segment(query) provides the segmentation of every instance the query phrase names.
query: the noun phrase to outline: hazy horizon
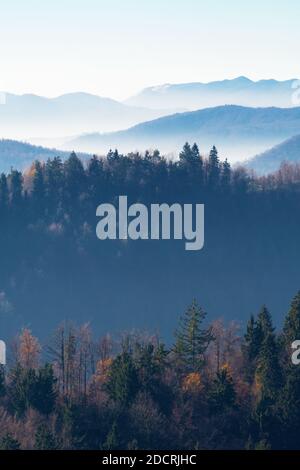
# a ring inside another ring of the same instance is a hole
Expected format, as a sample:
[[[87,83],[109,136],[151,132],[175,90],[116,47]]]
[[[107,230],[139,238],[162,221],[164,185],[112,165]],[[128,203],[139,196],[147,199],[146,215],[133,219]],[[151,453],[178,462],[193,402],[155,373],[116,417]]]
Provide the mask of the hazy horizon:
[[[171,86],[190,85],[197,84],[208,85],[214,83],[219,83],[229,81],[233,81],[238,79],[243,78],[247,79],[255,83],[274,80],[279,83],[287,82],[296,80],[300,80],[296,77],[290,77],[285,79],[279,80],[273,77],[252,79],[251,77],[243,75],[238,75],[233,77],[228,77],[207,81],[203,81],[171,82],[165,83],[147,84],[142,88],[135,90],[132,94],[128,96],[123,99],[118,99],[111,96],[105,96],[102,94],[93,93],[83,89],[68,91],[55,95],[45,94],[39,94],[32,91],[23,91],[14,92],[8,89],[0,89],[0,93],[11,95],[20,96],[35,96],[51,100],[59,98],[67,95],[71,95],[82,94],[91,95],[102,98],[114,100],[122,103],[135,96],[139,93],[147,89],[153,89],[162,87],[167,86]]]
[[[48,97],[56,97],[66,93],[81,91],[118,100],[126,99],[145,87],[171,83],[208,82],[233,78],[242,75],[254,80],[269,79],[284,80],[300,76],[297,60],[300,33],[297,20],[300,12],[300,5],[291,0],[274,2],[255,0],[247,4],[232,0],[223,3],[213,0],[209,3],[197,0],[178,1],[156,0],[148,3],[131,0],[125,3],[120,0],[64,0],[42,3],[35,0],[13,0],[1,6],[0,56],[1,71],[0,90],[18,94],[30,93]]]

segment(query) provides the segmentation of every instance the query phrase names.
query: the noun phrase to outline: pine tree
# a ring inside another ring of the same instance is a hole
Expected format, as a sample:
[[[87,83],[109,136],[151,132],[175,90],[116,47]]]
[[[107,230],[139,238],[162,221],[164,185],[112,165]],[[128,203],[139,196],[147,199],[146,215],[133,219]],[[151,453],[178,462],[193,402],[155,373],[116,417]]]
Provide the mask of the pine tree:
[[[210,328],[206,329],[202,328],[202,324],[206,316],[206,314],[203,309],[199,307],[195,299],[180,320],[180,324],[178,329],[175,333],[176,343],[175,341],[174,352],[185,369],[191,372],[195,372],[202,368],[204,361],[204,354],[209,344],[213,340],[212,329]]]

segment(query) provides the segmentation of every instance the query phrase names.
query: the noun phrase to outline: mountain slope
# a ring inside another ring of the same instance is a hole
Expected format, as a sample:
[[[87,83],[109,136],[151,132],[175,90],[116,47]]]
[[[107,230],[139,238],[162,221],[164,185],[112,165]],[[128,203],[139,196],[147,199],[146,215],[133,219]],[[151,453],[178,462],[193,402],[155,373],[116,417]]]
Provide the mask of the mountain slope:
[[[140,124],[126,130],[107,134],[100,134],[84,135],[70,142],[67,147],[77,150],[93,152],[104,152],[111,148],[117,147],[120,151],[141,150],[148,148],[159,148],[165,152],[177,152],[182,146],[185,141],[198,141],[201,152],[205,152],[214,144],[218,146],[221,152],[233,160],[249,157],[279,143],[283,140],[299,133],[300,129],[300,108],[249,108],[237,106],[221,106],[197,111],[176,114]]]
[[[259,174],[265,174],[270,173],[278,169],[282,162],[300,163],[300,135],[296,135],[291,138],[286,140],[278,145],[266,151],[261,154],[254,157],[247,162],[246,166]]]
[[[261,80],[256,82],[244,77],[239,77],[234,79],[204,83],[168,84],[146,88],[136,95],[126,100],[126,104],[137,106],[143,106],[151,108],[183,108],[191,110],[228,104],[233,104],[247,106],[256,106],[267,107],[271,106],[284,107],[289,107],[293,105],[292,100],[293,90],[292,86],[295,80],[280,81],[272,80]]]
[[[85,93],[71,93],[51,99],[30,94],[22,95],[5,94],[5,104],[0,104],[0,137],[18,139],[16,140],[35,138],[56,138],[88,132],[110,131],[128,127],[140,122],[168,114],[168,111],[151,110],[129,106],[108,98],[104,98]]]
[[[38,146],[35,146],[27,143],[2,139],[0,142],[0,172],[8,172],[11,167],[21,170],[27,168],[30,164],[36,160],[46,161],[49,158],[53,158],[59,155],[63,159],[69,156],[70,152],[59,151],[55,149],[50,149]],[[85,159],[86,155],[83,154],[80,156]]]

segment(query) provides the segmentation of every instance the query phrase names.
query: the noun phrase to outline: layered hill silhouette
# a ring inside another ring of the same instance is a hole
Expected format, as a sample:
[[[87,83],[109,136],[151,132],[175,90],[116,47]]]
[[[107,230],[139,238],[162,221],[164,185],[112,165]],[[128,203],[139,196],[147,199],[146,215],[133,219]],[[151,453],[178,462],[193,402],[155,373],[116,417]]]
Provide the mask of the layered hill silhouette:
[[[126,101],[127,104],[152,108],[162,108],[160,107],[173,108],[183,107],[191,110],[195,110],[200,108],[211,107],[228,104],[233,104],[256,107],[258,106],[267,107],[273,106],[282,107],[289,107],[293,105],[293,86],[295,86],[295,80],[277,81],[272,79],[266,80],[253,81],[245,77],[238,77],[231,80],[216,81],[207,83],[196,82],[192,83],[174,84],[167,84],[146,88]]]
[[[117,148],[124,153],[134,149],[143,150],[150,148],[158,148],[167,153],[178,152],[184,141],[199,141],[200,149],[205,154],[213,144],[218,146],[222,156],[226,156],[233,160],[237,160],[250,157],[265,150],[300,132],[300,108],[253,108],[229,105],[189,112],[179,113],[136,125],[124,131],[102,134],[96,133],[84,135],[68,142],[68,148],[74,148],[81,151],[101,153],[106,152],[111,148]]]
[[[130,106],[109,98],[105,98],[86,93],[72,93],[63,95],[56,98],[47,98],[31,94],[17,95],[5,93],[5,103],[0,105],[0,126],[2,138],[25,139],[34,139],[65,137],[71,135],[75,135],[86,132],[101,131],[110,131],[125,128],[140,122],[168,114],[168,111],[154,110]]]
[[[246,167],[255,171],[259,174],[265,174],[270,173],[277,170],[283,162],[296,163],[300,163],[300,135],[296,135],[291,138],[286,140],[278,145],[266,151],[261,154],[256,156],[251,159],[246,163]]]

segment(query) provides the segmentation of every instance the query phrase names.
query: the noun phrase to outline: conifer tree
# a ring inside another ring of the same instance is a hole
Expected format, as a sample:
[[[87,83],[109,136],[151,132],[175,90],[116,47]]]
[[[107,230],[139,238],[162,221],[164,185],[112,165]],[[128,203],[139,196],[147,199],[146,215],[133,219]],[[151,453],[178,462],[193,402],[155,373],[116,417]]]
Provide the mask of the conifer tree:
[[[268,334],[273,334],[274,330],[274,328],[272,322],[272,318],[270,313],[265,305],[263,305],[257,317],[257,335],[261,342],[261,344],[265,337],[266,338]]]
[[[267,398],[275,399],[278,392],[282,384],[282,378],[279,360],[279,353],[275,335],[272,333],[268,333],[264,339],[257,359],[256,380],[262,397]]]
[[[187,141],[184,145],[182,150],[179,155],[179,160],[182,165],[190,163],[193,161],[195,154],[195,147],[193,150],[188,142]]]
[[[64,164],[65,182],[65,189],[66,191],[65,195],[67,200],[73,205],[79,197],[85,190],[86,177],[83,165],[81,161],[73,151],[70,156]]]
[[[105,385],[105,389],[112,400],[122,407],[128,405],[134,398],[138,390],[138,378],[137,373],[131,354],[127,352],[123,352],[115,358],[110,368],[108,380]]]
[[[258,333],[257,325],[253,315],[252,314],[248,322],[245,336],[244,337],[244,342],[242,346],[243,357],[244,363],[244,368],[243,372],[245,377],[250,384],[253,381],[256,367],[256,363],[259,351],[261,345],[260,336]]]
[[[285,345],[289,351],[294,340],[300,339],[300,290],[293,299],[291,305],[290,309],[285,319],[283,330],[283,336]]]
[[[103,163],[100,159],[95,156],[93,156],[90,160],[88,164],[87,172],[89,185],[89,190],[92,197],[95,201],[100,202],[96,199],[100,198],[100,194],[104,192],[106,188],[103,186],[104,182],[103,174]]]
[[[64,180],[63,169],[63,165],[60,157],[55,157],[55,158],[47,160],[45,171],[46,185],[47,201],[47,205],[51,212],[57,209],[61,196],[63,185]]]
[[[23,182],[23,177],[21,172],[16,170],[12,170],[10,176],[10,186],[11,200],[13,207],[18,209],[19,211],[21,204],[22,200]]]
[[[209,344],[213,339],[212,331],[211,327],[206,329],[201,327],[207,313],[199,306],[195,300],[194,301],[181,318],[179,327],[175,333],[176,342],[175,343],[174,350],[175,354],[186,370],[193,372],[201,369],[204,363],[204,354],[207,349]]]
[[[209,154],[208,165],[208,182],[211,189],[216,188],[216,187],[219,183],[220,177],[220,171],[221,171],[219,158],[218,156],[218,152],[215,146],[213,146]]]
[[[230,164],[226,158],[224,162],[222,164],[221,181],[222,189],[225,191],[227,191],[230,185],[231,179],[231,168]]]
[[[209,393],[209,403],[210,407],[213,412],[221,412],[228,408],[232,408],[235,404],[236,398],[236,394],[234,386],[233,380],[229,372],[227,367],[223,367],[218,373],[217,371],[216,377],[213,382],[211,389]]]

